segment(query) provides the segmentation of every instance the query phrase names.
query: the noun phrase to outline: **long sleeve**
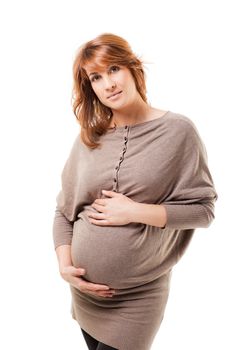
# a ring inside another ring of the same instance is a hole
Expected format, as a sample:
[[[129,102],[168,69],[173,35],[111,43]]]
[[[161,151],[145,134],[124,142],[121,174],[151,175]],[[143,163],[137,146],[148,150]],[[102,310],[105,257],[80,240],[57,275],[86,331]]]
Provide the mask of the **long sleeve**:
[[[76,218],[76,211],[72,208],[74,208],[74,199],[78,194],[78,190],[76,185],[78,182],[78,171],[79,149],[78,145],[79,139],[79,134],[73,143],[70,153],[64,165],[61,175],[61,188],[56,198],[56,206],[53,224],[53,238],[55,250],[59,245],[71,244],[73,232],[73,225]]]
[[[73,232],[73,222],[69,221],[63,213],[56,207],[54,219],[53,224],[53,238],[55,250],[58,246],[63,245],[71,245],[72,238]]]
[[[209,201],[208,203],[196,204],[172,204],[162,203],[166,209],[167,213],[167,222],[164,228],[166,227],[178,229],[204,228],[208,228],[215,217],[214,214],[214,201]]]
[[[167,222],[164,228],[186,229],[205,228],[209,226],[215,217],[214,212],[214,204],[218,197],[215,188],[212,177],[208,168],[207,154],[205,146],[194,124],[190,122],[191,123],[186,123],[186,128],[181,148],[176,150],[180,155],[178,164],[174,164],[174,169],[178,167],[179,171],[179,175],[178,177],[171,195],[161,204],[165,207],[167,214]]]

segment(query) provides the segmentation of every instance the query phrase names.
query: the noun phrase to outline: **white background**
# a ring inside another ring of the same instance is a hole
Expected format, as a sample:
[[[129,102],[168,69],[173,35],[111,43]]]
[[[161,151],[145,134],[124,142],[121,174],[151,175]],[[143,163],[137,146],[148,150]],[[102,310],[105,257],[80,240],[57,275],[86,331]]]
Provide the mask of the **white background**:
[[[232,30],[232,14],[230,1],[187,0],[133,1],[9,1],[1,1],[0,10],[1,60],[0,69],[1,127],[0,131],[1,169],[1,243],[0,266],[1,270],[0,305],[1,329],[0,347],[5,350],[12,349],[36,350],[47,349],[87,349],[78,325],[70,316],[70,294],[68,286],[60,277],[52,239],[52,225],[55,206],[55,199],[60,187],[60,173],[74,139],[79,129],[71,108],[72,64],[76,49],[83,43],[104,32],[110,32],[124,37],[130,44],[134,52],[148,62],[146,66],[148,97],[154,107],[184,114],[194,121],[207,148],[209,165],[219,197],[216,204],[215,219],[208,229],[198,229],[185,255],[173,270],[171,290],[164,320],[151,350],[177,349],[181,350],[232,349],[232,283],[232,174],[230,149],[232,145]]]

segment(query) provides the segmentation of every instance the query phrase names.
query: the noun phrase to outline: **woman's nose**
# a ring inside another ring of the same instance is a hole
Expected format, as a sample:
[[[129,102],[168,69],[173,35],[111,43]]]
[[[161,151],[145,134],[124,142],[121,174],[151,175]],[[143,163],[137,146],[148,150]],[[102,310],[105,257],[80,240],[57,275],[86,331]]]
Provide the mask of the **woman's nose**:
[[[104,80],[104,83],[105,89],[111,89],[115,87],[116,85],[116,84],[110,77],[106,77]]]

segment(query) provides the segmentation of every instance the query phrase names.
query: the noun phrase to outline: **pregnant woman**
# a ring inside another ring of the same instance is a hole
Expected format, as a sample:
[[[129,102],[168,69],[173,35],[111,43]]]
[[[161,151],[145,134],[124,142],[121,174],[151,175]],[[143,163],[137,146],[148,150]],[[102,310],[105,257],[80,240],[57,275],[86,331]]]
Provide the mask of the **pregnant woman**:
[[[115,34],[105,33],[82,45],[78,50],[73,65],[73,110],[80,126],[80,133],[76,136],[61,175],[62,185],[58,194],[53,227],[53,238],[61,275],[69,284],[72,297],[72,317],[78,322],[89,350],[149,350],[163,319],[169,293],[172,268],[180,260],[191,240],[196,228],[208,228],[214,218],[214,205],[218,196],[208,167],[206,148],[194,123],[186,116],[168,110],[164,111],[153,107],[147,102],[145,78],[142,61],[133,53],[127,41]]]

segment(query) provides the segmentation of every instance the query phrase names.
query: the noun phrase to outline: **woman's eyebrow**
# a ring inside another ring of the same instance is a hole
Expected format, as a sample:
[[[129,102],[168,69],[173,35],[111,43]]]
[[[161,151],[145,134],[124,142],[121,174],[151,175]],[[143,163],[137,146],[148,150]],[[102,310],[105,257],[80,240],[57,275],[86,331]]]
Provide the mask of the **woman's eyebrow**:
[[[91,75],[98,74],[98,72],[93,72],[91,74],[90,72],[89,78]]]
[[[105,68],[108,70],[113,66],[113,65],[114,64],[111,64]],[[98,72],[97,72],[92,72],[89,74],[89,78],[91,75],[98,74]]]

